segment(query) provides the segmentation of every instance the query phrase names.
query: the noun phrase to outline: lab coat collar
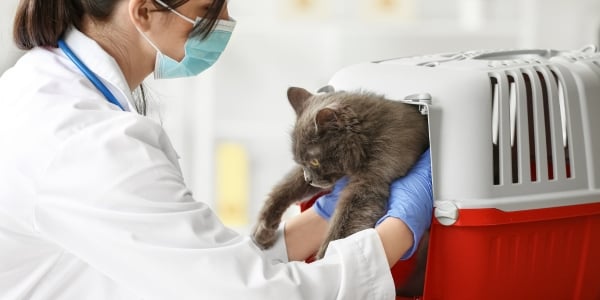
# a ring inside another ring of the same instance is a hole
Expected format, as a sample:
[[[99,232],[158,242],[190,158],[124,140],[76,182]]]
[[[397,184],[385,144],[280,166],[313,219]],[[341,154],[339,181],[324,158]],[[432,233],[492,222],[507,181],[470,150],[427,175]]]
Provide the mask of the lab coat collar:
[[[85,65],[96,74],[96,76],[102,80],[117,99],[126,111],[136,111],[133,108],[133,98],[132,93],[124,76],[116,60],[100,47],[98,43],[75,28],[71,27],[64,35],[64,39],[66,43]],[[62,52],[59,48],[58,51]]]

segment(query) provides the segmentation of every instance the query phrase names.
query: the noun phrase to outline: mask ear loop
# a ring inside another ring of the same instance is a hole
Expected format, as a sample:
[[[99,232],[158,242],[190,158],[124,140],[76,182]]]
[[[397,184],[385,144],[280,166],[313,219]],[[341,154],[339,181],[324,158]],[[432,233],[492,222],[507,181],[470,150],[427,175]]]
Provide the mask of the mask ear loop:
[[[153,0],[156,2],[173,13],[177,15],[187,21],[194,25],[196,25],[197,21],[195,21],[192,19],[182,14],[176,10],[172,8],[162,1],[160,0]]]
[[[162,53],[158,47],[145,35],[136,25],[135,27],[136,29],[149,44],[159,53],[162,54]]]

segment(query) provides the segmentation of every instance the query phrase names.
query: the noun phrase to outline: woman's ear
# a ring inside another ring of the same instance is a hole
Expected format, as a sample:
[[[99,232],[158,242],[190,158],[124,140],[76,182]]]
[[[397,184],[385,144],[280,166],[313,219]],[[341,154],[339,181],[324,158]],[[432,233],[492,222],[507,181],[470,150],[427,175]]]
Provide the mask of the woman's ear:
[[[156,8],[151,1],[147,0],[129,0],[129,13],[132,23],[140,30],[145,32],[149,30],[151,26],[151,22],[152,12]]]

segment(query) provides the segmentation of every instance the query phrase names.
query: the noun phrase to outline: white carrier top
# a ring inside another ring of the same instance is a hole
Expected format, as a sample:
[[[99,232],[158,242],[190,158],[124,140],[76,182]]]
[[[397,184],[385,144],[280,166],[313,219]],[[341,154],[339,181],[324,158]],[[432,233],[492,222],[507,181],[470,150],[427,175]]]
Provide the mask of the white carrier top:
[[[592,46],[573,51],[541,50],[537,49],[525,50],[473,51],[401,58],[355,65],[342,69],[333,76],[329,83],[335,90],[367,90],[382,94],[388,98],[424,105],[422,112],[429,115],[434,190],[438,219],[452,225],[456,209],[473,208],[495,208],[505,211],[511,211],[600,202],[600,53]]]

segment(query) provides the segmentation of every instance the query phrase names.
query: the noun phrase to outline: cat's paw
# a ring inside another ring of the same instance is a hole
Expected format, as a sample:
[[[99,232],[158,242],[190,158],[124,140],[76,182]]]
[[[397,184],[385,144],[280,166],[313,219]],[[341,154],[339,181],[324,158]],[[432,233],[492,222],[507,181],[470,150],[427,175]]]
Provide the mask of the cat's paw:
[[[277,229],[275,228],[268,228],[263,220],[258,224],[252,236],[255,243],[262,249],[267,249],[273,246],[275,242],[277,237],[276,233]]]

